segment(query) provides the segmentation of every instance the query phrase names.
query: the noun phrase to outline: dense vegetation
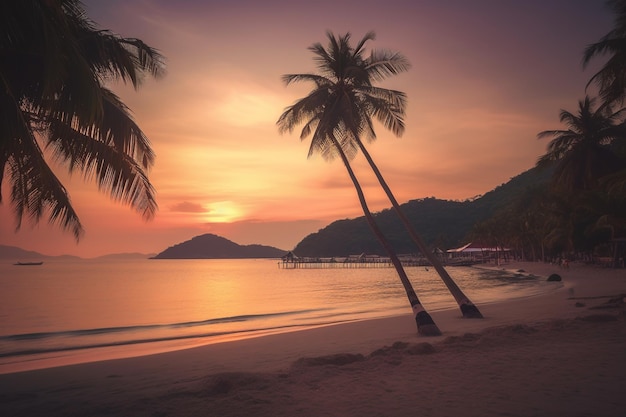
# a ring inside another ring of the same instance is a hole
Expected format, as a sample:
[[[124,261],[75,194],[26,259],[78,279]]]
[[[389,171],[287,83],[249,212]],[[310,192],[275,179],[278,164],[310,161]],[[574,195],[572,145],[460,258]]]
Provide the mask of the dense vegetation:
[[[432,198],[413,200],[401,205],[403,211],[429,247],[446,249],[467,243],[474,226],[488,219],[497,212],[514,203],[518,197],[537,184],[547,184],[551,173],[550,169],[533,168],[480,197],[472,200],[460,201],[451,201]],[[344,256],[363,253],[383,255],[384,251],[369,229],[367,223],[363,217],[355,219],[335,221],[323,229],[306,237],[295,247],[294,252],[300,256],[322,257],[335,256]],[[416,248],[393,210],[389,209],[375,214],[375,219],[398,253],[418,253]]]
[[[528,260],[545,260],[561,257],[580,258],[591,261],[600,257],[609,258],[618,266],[625,255],[626,229],[626,195],[621,189],[611,193],[601,188],[588,191],[565,192],[553,182],[554,166],[533,168],[478,198],[464,201],[451,201],[429,198],[409,201],[401,206],[414,227],[421,235],[429,248],[449,249],[474,241],[486,246],[511,248],[516,255]],[[384,255],[382,249],[370,231],[364,217],[336,221],[319,231],[304,238],[293,250],[297,255],[317,257],[344,256],[363,253]],[[391,242],[398,253],[414,254],[419,252],[409,237],[393,210],[387,209],[375,214],[375,219]]]

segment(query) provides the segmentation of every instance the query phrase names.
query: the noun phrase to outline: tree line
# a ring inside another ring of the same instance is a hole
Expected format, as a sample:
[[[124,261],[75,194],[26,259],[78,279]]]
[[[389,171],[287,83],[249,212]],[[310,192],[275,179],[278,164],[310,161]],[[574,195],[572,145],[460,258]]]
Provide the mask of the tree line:
[[[433,197],[412,200],[400,206],[415,229],[419,231],[430,250],[445,250],[462,246],[477,238],[473,234],[474,226],[486,221],[499,212],[513,203],[529,189],[539,184],[547,184],[551,173],[550,169],[544,170],[532,168],[481,196],[461,201],[444,200]],[[314,257],[325,257],[357,255],[363,253],[385,255],[377,240],[372,234],[364,217],[345,219],[335,221],[318,231],[307,236],[292,249],[297,256]],[[420,253],[408,235],[392,209],[386,209],[373,214],[375,219],[398,253],[416,256]]]
[[[560,110],[560,121],[565,128],[539,132],[538,138],[551,138],[545,154],[538,159],[536,167],[551,170],[551,182],[527,188],[518,198],[486,220],[477,224],[470,236],[487,244],[512,248],[524,259],[547,261],[557,258],[578,258],[590,261],[609,257],[613,266],[623,266],[626,255],[626,126],[624,102],[626,95],[626,1],[612,0],[607,2],[615,14],[615,26],[608,34],[585,49],[583,56],[583,67],[595,59],[606,58],[605,64],[591,78],[586,86],[587,95],[579,101],[577,111]],[[598,96],[589,95],[594,87]]]

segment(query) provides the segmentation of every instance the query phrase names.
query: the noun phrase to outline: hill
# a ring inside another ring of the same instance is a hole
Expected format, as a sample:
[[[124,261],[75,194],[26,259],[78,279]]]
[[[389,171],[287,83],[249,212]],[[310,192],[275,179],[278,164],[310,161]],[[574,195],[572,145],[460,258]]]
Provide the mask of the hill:
[[[477,198],[463,201],[453,201],[437,199],[433,197],[410,201],[400,206],[415,229],[429,247],[436,247],[447,249],[465,244],[468,234],[476,224],[489,218],[499,209],[508,205],[529,188],[548,181],[551,171],[533,168],[513,178],[508,182]],[[339,220],[316,232],[305,237],[293,250],[298,256],[319,257],[345,256],[362,253],[386,255],[382,247],[371,231],[364,216],[358,218]],[[392,208],[374,214],[377,223],[394,248],[397,253],[416,253],[417,249]]]
[[[286,251],[274,247],[259,245],[248,245],[242,246],[222,237],[211,234],[206,234],[194,237],[190,240],[180,243],[170,247],[153,257],[152,259],[234,259],[257,258],[279,258],[286,254]]]
[[[99,256],[92,259],[101,260],[126,260],[143,259],[147,259],[156,255],[154,253],[148,254],[134,252],[132,253],[115,253]]]
[[[8,259],[12,261],[27,261],[47,259],[64,260],[76,260],[85,259],[80,257],[71,255],[64,255],[52,256],[33,251],[29,251],[18,247],[5,245],[0,245],[0,259]],[[121,259],[147,259],[154,254],[128,253],[120,253],[118,254],[109,254],[90,259],[104,260]]]
[[[47,256],[40,253],[32,251],[28,251],[17,247],[4,245],[0,245],[0,259],[21,260],[39,260]]]
[[[70,260],[81,259],[78,257],[70,255],[66,255],[52,256],[33,251],[25,250],[21,248],[13,246],[0,245],[0,259],[4,260],[19,261],[37,261],[53,259],[62,260]]]

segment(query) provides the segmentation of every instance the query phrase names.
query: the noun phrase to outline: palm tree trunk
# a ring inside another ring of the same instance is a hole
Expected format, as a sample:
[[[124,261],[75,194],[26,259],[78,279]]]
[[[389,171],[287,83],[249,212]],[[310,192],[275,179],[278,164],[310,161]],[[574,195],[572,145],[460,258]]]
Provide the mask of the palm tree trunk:
[[[457,302],[464,318],[484,318],[478,309],[461,290],[452,278],[447,272],[437,257],[430,252],[420,237],[414,230],[408,219],[404,214],[387,184],[362,142],[356,137],[357,143],[367,160],[375,174],[381,186],[384,190],[390,201],[412,239],[422,253],[433,266],[442,280]]]
[[[419,300],[397,255],[377,225],[368,207],[361,187],[352,169],[346,156],[338,142],[333,137],[333,142],[336,147],[354,185],[362,208],[368,223],[371,229],[383,246],[396,270],[403,285],[412,308],[413,314],[416,322],[418,333],[425,336],[440,336],[441,332],[428,312],[424,309]]]

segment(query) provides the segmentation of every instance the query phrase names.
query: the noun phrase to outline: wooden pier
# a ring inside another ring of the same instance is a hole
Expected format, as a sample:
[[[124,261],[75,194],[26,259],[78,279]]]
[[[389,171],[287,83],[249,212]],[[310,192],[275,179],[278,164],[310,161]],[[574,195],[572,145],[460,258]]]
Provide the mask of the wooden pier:
[[[317,258],[303,258],[291,256],[284,257],[278,262],[279,268],[286,269],[320,269],[343,268],[390,268],[394,266],[389,258],[371,255],[355,255],[347,257]],[[429,264],[426,260],[422,260],[414,257],[400,257],[402,265],[406,267],[415,266],[428,266]]]

